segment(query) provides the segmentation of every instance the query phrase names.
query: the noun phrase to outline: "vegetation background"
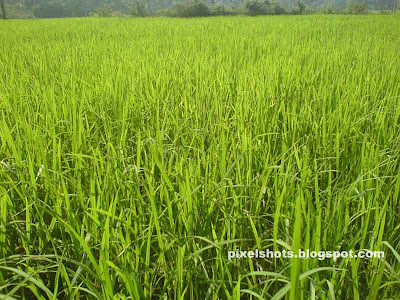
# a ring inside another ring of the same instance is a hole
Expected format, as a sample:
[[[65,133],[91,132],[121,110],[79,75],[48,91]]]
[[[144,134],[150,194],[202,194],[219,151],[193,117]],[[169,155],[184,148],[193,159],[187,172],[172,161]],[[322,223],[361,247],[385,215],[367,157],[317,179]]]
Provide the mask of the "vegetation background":
[[[264,14],[308,14],[318,12],[332,14],[355,13],[366,13],[368,9],[372,11],[393,12],[397,10],[399,0],[361,0],[356,1],[344,0],[206,0],[202,1],[198,0],[89,0],[83,1],[79,0],[0,0],[2,8],[2,14],[12,18],[52,18],[98,16],[148,16],[152,15],[190,17],[247,14],[251,15]]]

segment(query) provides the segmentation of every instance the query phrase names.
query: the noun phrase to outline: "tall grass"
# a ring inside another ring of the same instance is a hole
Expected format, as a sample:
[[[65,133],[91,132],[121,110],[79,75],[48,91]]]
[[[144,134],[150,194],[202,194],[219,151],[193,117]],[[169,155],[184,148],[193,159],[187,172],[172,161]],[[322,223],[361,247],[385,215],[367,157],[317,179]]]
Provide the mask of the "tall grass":
[[[0,21],[0,298],[5,299],[360,299],[394,299],[399,296],[400,270],[400,171],[399,166],[400,144],[400,20],[394,16],[302,16],[254,18],[244,17],[182,20],[158,19],[92,19]],[[227,251],[242,249],[284,249],[339,250],[364,249],[385,251],[385,259],[302,260],[298,259],[227,259]]]

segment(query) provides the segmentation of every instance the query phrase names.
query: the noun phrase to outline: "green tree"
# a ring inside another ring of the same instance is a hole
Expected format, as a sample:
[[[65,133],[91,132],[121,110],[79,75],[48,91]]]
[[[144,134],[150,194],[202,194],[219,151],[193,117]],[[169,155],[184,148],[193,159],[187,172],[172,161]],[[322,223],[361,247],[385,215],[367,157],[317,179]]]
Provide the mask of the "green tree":
[[[395,13],[397,9],[397,3],[398,1],[397,0],[393,0],[392,3],[392,13]]]
[[[264,2],[251,0],[249,1],[247,1],[244,6],[247,10],[249,14],[253,16],[260,15],[267,15],[270,9],[270,5],[271,6],[268,0],[262,1]]]
[[[302,2],[298,0],[297,3],[298,8],[301,15],[303,13],[306,7],[303,2]]]
[[[149,14],[148,13],[146,6],[143,2],[136,0],[129,4],[129,5],[128,9],[131,15],[137,17],[143,17]]]
[[[364,14],[368,13],[368,5],[365,3],[357,2],[359,3],[350,3],[348,4],[346,9],[348,14]]]
[[[2,14],[3,19],[6,19],[6,11],[5,7],[4,0],[0,0],[0,2]]]
[[[40,18],[59,18],[64,17],[66,16],[65,11],[65,9],[62,2],[56,1],[43,1],[34,7],[33,12],[35,17]]]
[[[94,10],[94,14],[95,16],[106,17],[111,17],[113,12],[111,5],[105,4],[103,6],[96,8],[95,12]]]

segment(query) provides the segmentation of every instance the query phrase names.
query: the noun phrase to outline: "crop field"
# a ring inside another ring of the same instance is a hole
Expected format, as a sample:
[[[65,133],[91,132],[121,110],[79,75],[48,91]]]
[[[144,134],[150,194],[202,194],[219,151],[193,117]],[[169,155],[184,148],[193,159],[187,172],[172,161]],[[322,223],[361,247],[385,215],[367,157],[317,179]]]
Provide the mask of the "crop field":
[[[362,300],[400,299],[400,16],[312,16],[226,17],[187,19],[149,18],[98,18],[0,21],[0,299],[177,299],[279,299]],[[275,251],[309,249],[313,251],[384,251],[384,258],[341,257],[336,259],[266,257],[228,257],[231,252],[268,250]]]

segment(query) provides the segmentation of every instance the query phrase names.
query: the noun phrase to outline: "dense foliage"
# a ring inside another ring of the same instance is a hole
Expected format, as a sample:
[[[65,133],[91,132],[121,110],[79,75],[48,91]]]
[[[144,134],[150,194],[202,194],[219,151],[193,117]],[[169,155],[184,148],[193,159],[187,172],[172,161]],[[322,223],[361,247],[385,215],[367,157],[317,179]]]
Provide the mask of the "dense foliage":
[[[193,0],[87,0],[83,1],[79,0],[0,0],[4,1],[8,16],[11,18],[50,18],[96,16],[119,16],[123,15],[138,16],[160,15],[186,17],[226,15],[239,14],[258,15],[273,14],[271,15],[288,14],[294,14],[307,13],[321,11],[328,13],[365,13],[366,10],[394,10],[398,0],[363,0],[354,4],[352,2],[341,0],[330,1],[326,0],[281,0],[273,2],[261,0],[203,0],[205,1]]]

